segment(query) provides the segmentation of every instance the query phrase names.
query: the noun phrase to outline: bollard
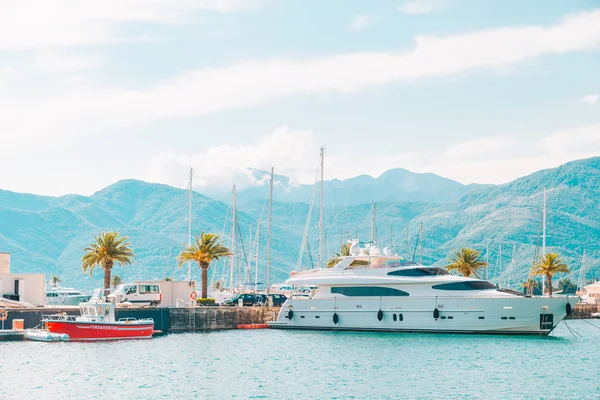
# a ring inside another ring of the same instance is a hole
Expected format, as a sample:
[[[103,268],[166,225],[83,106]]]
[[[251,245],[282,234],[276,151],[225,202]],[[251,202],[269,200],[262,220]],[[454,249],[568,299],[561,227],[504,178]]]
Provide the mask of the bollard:
[[[238,305],[239,307],[243,307],[243,300],[244,299],[240,298],[238,300]]]

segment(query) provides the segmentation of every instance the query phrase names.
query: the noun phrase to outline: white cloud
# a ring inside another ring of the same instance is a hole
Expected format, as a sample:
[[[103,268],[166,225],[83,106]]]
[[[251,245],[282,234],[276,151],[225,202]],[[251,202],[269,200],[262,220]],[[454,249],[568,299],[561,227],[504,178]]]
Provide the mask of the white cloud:
[[[390,169],[401,167],[416,172],[430,172],[465,183],[504,183],[539,170],[556,167],[568,161],[600,155],[600,123],[553,133],[531,145],[527,155],[520,155],[516,150],[528,146],[519,139],[506,137],[477,139],[450,146],[439,155],[409,153],[390,155],[381,154],[371,157],[358,157],[354,154],[338,154],[333,146],[326,149],[325,170],[325,179],[345,179],[365,174],[376,177]],[[240,146],[225,145],[213,147],[192,155],[161,154],[150,163],[146,179],[184,187],[189,166],[195,167],[196,189],[207,193],[229,190],[234,183],[241,187],[252,185],[263,185],[265,181],[256,181],[248,171],[248,167],[267,170],[273,165],[277,174],[284,175],[300,183],[310,184],[314,182],[319,150],[314,134],[309,131],[295,131],[286,127],[276,129],[256,144]]]
[[[509,149],[515,142],[514,138],[504,137],[492,137],[490,138],[476,139],[457,144],[450,147],[445,150],[442,155],[444,158],[457,160],[461,160],[468,156],[471,159],[479,157],[483,157]]]
[[[595,105],[600,95],[596,94],[585,95],[581,100],[581,102],[585,103],[591,106]]]
[[[121,24],[125,22],[145,22],[178,23],[188,20],[194,11],[230,12],[243,10],[255,5],[259,0],[112,0],[92,1],[70,0],[5,0],[0,3],[0,50],[38,49],[61,48],[86,44],[90,45],[129,39],[123,31],[119,30]]]
[[[263,138],[260,143],[249,145],[221,145],[208,148],[198,154],[181,154],[165,153],[160,155],[151,161],[148,172],[147,179],[151,181],[168,183],[178,186],[183,186],[189,166],[194,167],[194,187],[200,190],[207,188],[214,190],[228,190],[234,183],[241,187],[256,184],[264,184],[264,181],[256,181],[248,170],[249,167],[263,170],[267,170],[272,166],[276,166],[276,173],[285,175],[303,181],[310,180],[314,176],[319,146],[315,141],[313,133],[309,131],[295,131],[285,127],[279,127]]]
[[[197,69],[147,88],[137,90],[106,86],[70,85],[52,96],[31,98],[20,92],[10,93],[0,91],[0,135],[4,135],[3,146],[10,148],[35,144],[44,146],[57,145],[78,135],[105,133],[112,129],[186,115],[212,113],[226,110],[265,104],[278,98],[295,94],[335,91],[349,92],[372,86],[463,73],[468,71],[503,68],[546,55],[593,49],[600,46],[600,11],[572,15],[552,27],[531,26],[494,29],[444,37],[418,36],[411,51],[391,52],[351,53],[313,59],[278,59],[244,62],[227,67]]]
[[[397,8],[399,11],[406,14],[427,14],[432,13],[438,11],[444,7],[446,2],[445,0],[409,0]]]
[[[356,17],[352,23],[348,25],[346,29],[352,31],[358,31],[363,30],[367,28],[373,24],[374,20],[372,16],[368,14],[364,14]]]

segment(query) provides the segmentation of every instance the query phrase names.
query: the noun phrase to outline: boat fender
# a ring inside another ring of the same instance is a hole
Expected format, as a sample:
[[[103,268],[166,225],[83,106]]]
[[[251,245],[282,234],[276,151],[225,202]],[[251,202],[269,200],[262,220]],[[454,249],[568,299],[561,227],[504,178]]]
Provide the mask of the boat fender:
[[[377,313],[377,319],[380,321],[382,321],[384,314],[383,316],[383,311],[380,309]]]
[[[290,309],[288,312],[288,315],[287,316],[289,320],[292,320],[294,314],[293,310]]]
[[[435,308],[433,312],[433,318],[437,320],[439,318],[440,314],[438,308]]]
[[[333,316],[333,320],[334,324],[337,324],[339,320],[338,314],[334,312]]]
[[[566,307],[566,313],[567,315],[571,315],[572,311],[572,306],[567,302],[565,309]]]

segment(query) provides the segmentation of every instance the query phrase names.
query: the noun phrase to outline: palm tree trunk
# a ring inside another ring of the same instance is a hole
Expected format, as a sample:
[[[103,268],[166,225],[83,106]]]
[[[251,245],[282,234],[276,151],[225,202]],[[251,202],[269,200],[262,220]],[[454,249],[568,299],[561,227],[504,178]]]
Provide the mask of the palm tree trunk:
[[[107,263],[107,264],[104,269],[104,295],[107,296],[110,292],[110,285],[111,277],[112,263]]]
[[[207,263],[200,263],[200,267],[202,271],[202,285],[201,292],[202,298],[206,298],[208,297],[207,293],[208,289],[208,272],[209,264]]]
[[[552,296],[553,293],[552,288],[552,276],[551,274],[547,274],[548,288],[549,295]]]

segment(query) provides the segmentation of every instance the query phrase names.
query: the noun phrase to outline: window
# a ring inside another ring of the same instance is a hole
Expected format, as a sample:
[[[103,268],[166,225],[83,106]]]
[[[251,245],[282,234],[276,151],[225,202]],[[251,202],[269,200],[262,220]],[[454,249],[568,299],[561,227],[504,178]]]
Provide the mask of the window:
[[[126,288],[126,294],[135,294],[136,292],[136,286],[130,286]]]
[[[441,268],[433,267],[426,268],[417,268],[403,269],[397,270],[387,274],[393,276],[418,277],[427,276],[446,275],[450,275],[447,271]]]
[[[374,296],[378,297],[397,296],[409,296],[408,293],[401,290],[391,288],[383,287],[359,286],[355,287],[331,287],[331,294],[340,294],[351,297],[358,296]]]
[[[159,286],[157,285],[152,285],[151,288],[151,292],[154,293],[159,293],[160,291]]]
[[[393,314],[393,321],[397,321],[397,315],[395,314]]]
[[[399,320],[402,321],[403,321],[403,314],[399,314]]]
[[[139,285],[139,294],[146,294],[148,291],[149,286],[145,285]]]
[[[435,285],[431,288],[438,290],[463,291],[466,290],[483,290],[496,289],[496,286],[488,282],[484,281],[467,281],[463,282],[455,282]]]

